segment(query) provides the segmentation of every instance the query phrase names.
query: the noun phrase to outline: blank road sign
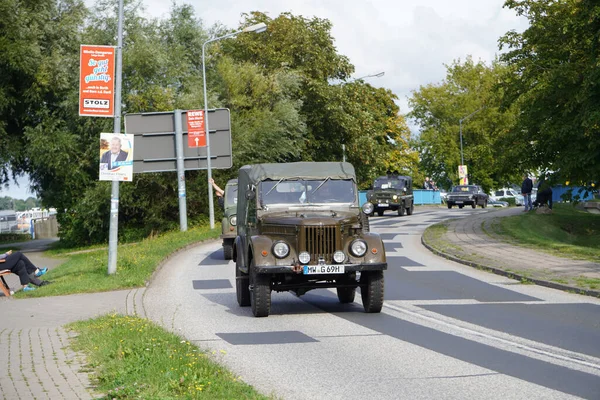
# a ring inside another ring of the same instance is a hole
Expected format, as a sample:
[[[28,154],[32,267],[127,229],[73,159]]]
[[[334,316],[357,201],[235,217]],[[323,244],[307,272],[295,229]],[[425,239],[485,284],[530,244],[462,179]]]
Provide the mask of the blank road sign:
[[[127,134],[134,134],[136,150],[134,154],[133,173],[176,171],[176,149],[174,112],[161,112],[158,113],[125,114],[125,128]],[[208,110],[208,120],[210,135],[211,169],[227,169],[232,167],[232,152],[230,122],[230,113],[228,109]],[[188,130],[187,111],[182,111],[182,118],[181,125],[183,130],[184,170],[194,170],[207,169],[207,147],[197,147],[191,148],[186,145],[188,141]]]

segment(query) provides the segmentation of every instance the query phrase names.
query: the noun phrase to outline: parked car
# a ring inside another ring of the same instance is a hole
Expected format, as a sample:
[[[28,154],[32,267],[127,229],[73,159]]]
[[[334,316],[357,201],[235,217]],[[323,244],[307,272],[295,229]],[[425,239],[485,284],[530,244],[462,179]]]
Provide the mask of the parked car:
[[[454,186],[447,196],[447,205],[450,210],[455,205],[462,209],[466,205],[471,205],[472,208],[476,208],[478,205],[483,208],[487,207],[488,201],[488,195],[477,185],[460,185],[458,186]]]
[[[239,306],[251,306],[255,317],[269,316],[271,305],[271,291],[293,291],[299,296],[318,288],[336,288],[339,302],[350,303],[354,301],[356,288],[360,287],[364,311],[370,313],[378,313],[382,310],[384,291],[384,271],[387,267],[384,245],[378,233],[370,233],[367,215],[373,212],[373,205],[367,202],[360,208],[354,168],[350,163],[326,162],[296,162],[298,163],[249,165],[240,168],[238,176],[237,233],[233,249],[236,262],[236,293]]]
[[[237,179],[232,179],[227,182],[225,187],[223,203],[222,233],[220,237],[223,241],[222,244],[223,245],[224,257],[227,261],[233,259],[233,244],[237,234],[236,229],[237,219],[236,215],[237,211],[237,200],[238,196],[237,191]]]
[[[408,176],[390,175],[377,177],[373,185],[373,189],[367,192],[367,200],[373,204],[374,210],[379,216],[383,216],[385,211],[389,210],[397,212],[399,216],[403,216],[406,212],[407,215],[412,215],[414,210],[414,198],[413,193],[412,178]]]
[[[494,207],[508,207],[509,205],[509,203],[505,201],[495,200],[491,199],[493,198],[488,198],[488,205]]]
[[[524,205],[524,199],[522,195],[518,193],[513,189],[509,188],[503,188],[493,192],[493,195],[490,197],[495,200],[499,200],[503,198],[514,198],[515,200],[515,205],[520,206]]]

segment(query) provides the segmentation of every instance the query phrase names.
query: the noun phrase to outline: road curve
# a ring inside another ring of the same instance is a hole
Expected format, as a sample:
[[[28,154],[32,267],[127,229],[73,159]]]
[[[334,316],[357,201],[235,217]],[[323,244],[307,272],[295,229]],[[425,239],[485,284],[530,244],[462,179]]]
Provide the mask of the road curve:
[[[143,305],[148,317],[196,344],[213,352],[214,357],[263,393],[285,399],[434,399],[537,399],[600,398],[600,300],[532,285],[521,285],[517,281],[470,268],[434,255],[424,248],[420,241],[423,230],[431,224],[450,218],[466,218],[475,213],[495,212],[489,209],[418,209],[412,216],[386,216],[371,218],[371,229],[380,233],[385,242],[389,268],[386,272],[386,300],[382,314],[364,314],[359,295],[353,304],[341,305],[334,290],[314,290],[299,298],[289,293],[273,293],[272,312],[268,318],[254,318],[249,308],[240,308],[236,303],[234,263],[224,261],[220,242],[212,242],[190,249],[171,258],[157,274],[144,294]]]

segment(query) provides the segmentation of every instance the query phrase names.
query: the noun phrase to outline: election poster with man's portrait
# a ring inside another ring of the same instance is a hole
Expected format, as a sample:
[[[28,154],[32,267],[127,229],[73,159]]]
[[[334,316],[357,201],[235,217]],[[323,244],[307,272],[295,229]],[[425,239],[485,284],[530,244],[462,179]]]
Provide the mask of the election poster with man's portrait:
[[[100,163],[99,180],[110,181],[132,181],[133,173],[133,135],[110,133],[100,133]]]

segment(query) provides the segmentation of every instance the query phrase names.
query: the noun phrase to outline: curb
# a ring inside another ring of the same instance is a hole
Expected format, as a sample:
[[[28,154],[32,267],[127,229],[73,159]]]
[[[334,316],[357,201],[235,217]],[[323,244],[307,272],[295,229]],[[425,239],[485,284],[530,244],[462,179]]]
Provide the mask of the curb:
[[[493,273],[502,276],[523,281],[528,281],[537,285],[574,293],[584,295],[600,298],[600,291],[588,289],[583,289],[558,283],[526,277],[512,272],[508,272],[504,270],[465,260],[438,250],[434,248],[426,242],[423,235],[421,237],[421,242],[428,250],[437,255],[452,261],[478,269]]]

